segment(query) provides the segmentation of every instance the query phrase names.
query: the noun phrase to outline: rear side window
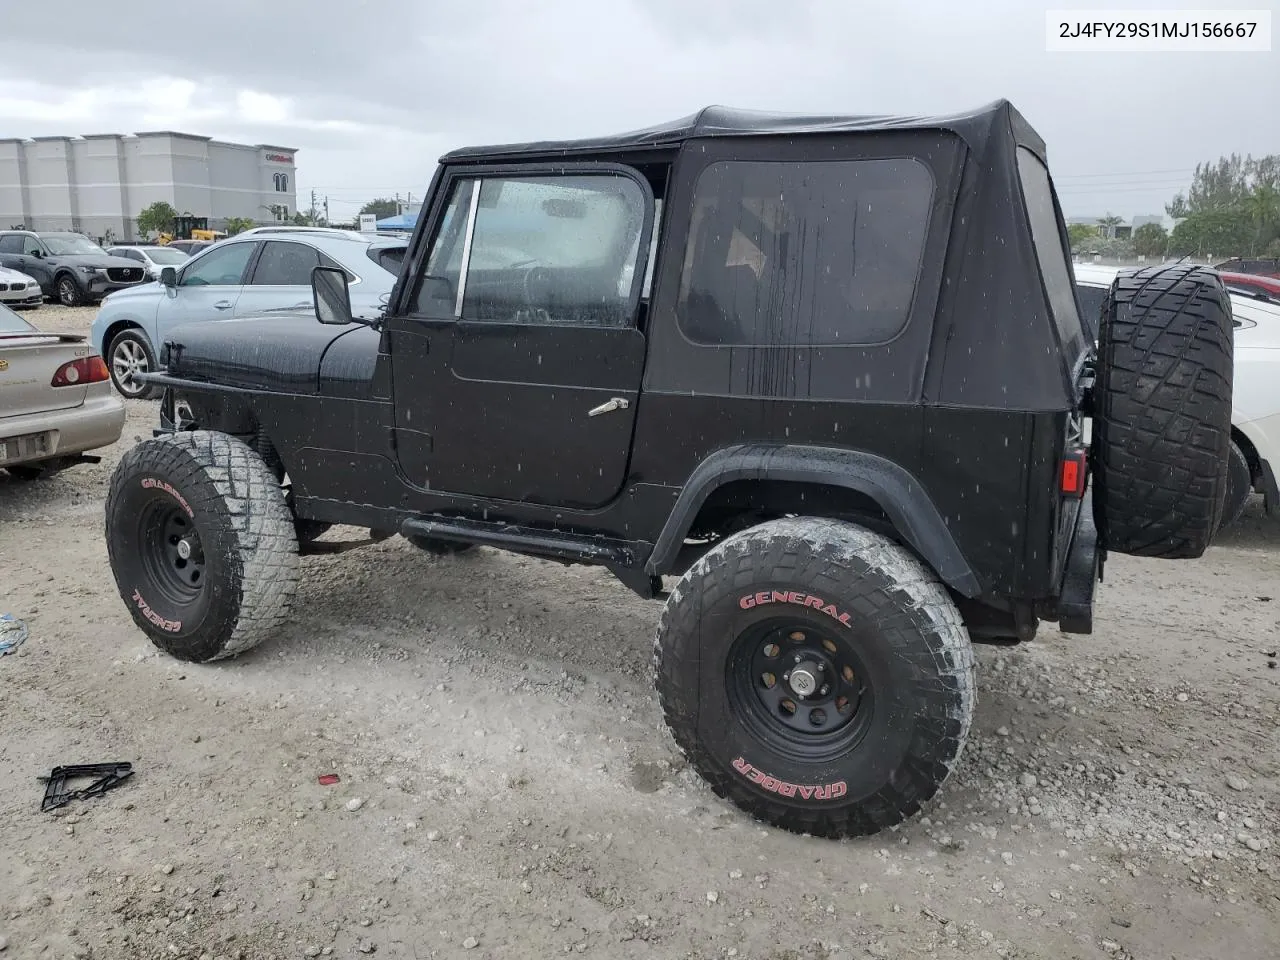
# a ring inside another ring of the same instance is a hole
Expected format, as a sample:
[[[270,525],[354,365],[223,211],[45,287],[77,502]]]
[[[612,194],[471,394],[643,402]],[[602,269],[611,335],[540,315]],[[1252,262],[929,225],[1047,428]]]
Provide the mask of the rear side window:
[[[321,264],[318,250],[305,244],[295,242],[267,241],[254,271],[252,285],[310,285],[312,269]]]
[[[389,247],[377,248],[371,246],[367,251],[367,257],[392,275],[398,275],[407,247]]]
[[[916,159],[810,162],[718,162],[707,167],[698,177],[677,305],[680,327],[693,342],[706,345],[789,346],[869,345],[891,340],[907,324],[915,292],[934,194],[932,172]]]
[[[22,253],[23,249],[22,237],[19,235],[9,235],[0,237],[0,253],[9,253],[18,254]]]
[[[1084,335],[1070,273],[1066,248],[1059,227],[1059,221],[1047,168],[1031,150],[1021,146],[1017,150],[1018,170],[1029,217],[1034,248],[1053,316],[1064,345],[1081,341]],[[1091,322],[1090,330],[1097,326]]]

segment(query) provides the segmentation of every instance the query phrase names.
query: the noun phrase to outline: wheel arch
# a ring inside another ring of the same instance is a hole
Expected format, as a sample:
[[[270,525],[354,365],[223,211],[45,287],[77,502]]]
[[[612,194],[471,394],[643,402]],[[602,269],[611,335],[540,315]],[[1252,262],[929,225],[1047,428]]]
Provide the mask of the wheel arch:
[[[1249,466],[1251,480],[1256,486],[1262,479],[1261,459],[1255,446],[1249,437],[1236,425],[1232,424],[1230,431],[1231,440],[1240,450]]]
[[[867,452],[801,445],[742,445],[719,450],[696,467],[683,489],[656,542],[645,568],[652,577],[671,572],[686,538],[708,508],[716,509],[716,495],[739,485],[759,489],[820,494],[819,502],[831,503],[832,492],[841,506],[871,505],[879,510],[897,537],[922,558],[948,586],[967,598],[980,597],[982,586],[931,498],[912,474],[894,462]]]
[[[105,357],[111,346],[114,339],[123,331],[129,329],[138,329],[146,339],[154,356],[156,353],[154,345],[150,343],[150,338],[141,322],[128,317],[124,317],[111,322],[103,331],[102,346],[102,353]]]

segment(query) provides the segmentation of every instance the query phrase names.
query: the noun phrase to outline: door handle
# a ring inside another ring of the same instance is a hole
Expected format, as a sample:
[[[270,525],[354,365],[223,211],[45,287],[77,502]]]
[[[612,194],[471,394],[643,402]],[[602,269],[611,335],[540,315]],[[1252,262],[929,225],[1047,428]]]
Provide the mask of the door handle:
[[[604,403],[588,411],[588,416],[592,417],[620,410],[624,410],[629,407],[629,403],[628,399],[615,397]]]
[[[229,309],[233,304],[227,300],[222,300],[213,304],[214,309],[223,310]]]

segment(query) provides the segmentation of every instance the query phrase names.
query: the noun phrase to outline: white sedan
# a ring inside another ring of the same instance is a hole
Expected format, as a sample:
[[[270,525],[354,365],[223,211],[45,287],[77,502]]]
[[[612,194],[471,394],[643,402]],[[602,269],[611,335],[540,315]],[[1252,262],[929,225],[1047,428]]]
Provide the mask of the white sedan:
[[[1247,294],[1234,292],[1230,296],[1235,328],[1232,427],[1228,487],[1223,525],[1238,521],[1252,492],[1262,493],[1267,513],[1280,510],[1280,491],[1277,487],[1277,472],[1280,468],[1280,305]],[[1073,264],[1078,299],[1082,311],[1096,326],[1107,289],[1123,268],[1093,264]]]
[[[22,272],[0,266],[0,304],[18,308],[40,306],[43,300],[43,292],[37,280]]]

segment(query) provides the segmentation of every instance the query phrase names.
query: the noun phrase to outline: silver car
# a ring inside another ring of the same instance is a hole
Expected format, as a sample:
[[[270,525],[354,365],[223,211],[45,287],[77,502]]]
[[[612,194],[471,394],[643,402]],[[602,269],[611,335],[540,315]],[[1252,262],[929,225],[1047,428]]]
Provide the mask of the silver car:
[[[0,305],[0,467],[15,479],[25,479],[84,460],[88,451],[111,445],[120,438],[125,420],[125,406],[111,391],[108,372],[103,361],[81,335],[44,333],[8,307]]]
[[[187,261],[190,255],[182,250],[168,246],[156,244],[157,245],[120,245],[109,247],[106,252],[112,256],[135,260],[143,265],[147,278],[154,281],[159,279],[164,266],[179,266]]]
[[[90,329],[90,341],[107,361],[115,388],[128,399],[152,396],[154,388],[138,379],[138,375],[155,370],[160,350],[171,329],[184,323],[238,317],[268,316],[283,312],[314,311],[310,271],[320,265],[340,267],[346,271],[354,313],[372,318],[382,311],[389,296],[408,242],[349,231],[297,228],[287,231],[276,229],[255,229],[217,242],[175,268],[162,269],[162,281],[111,294],[103,303]]]
[[[0,266],[0,303],[13,307],[38,307],[43,301],[43,292],[39,283],[32,277],[19,271]]]

